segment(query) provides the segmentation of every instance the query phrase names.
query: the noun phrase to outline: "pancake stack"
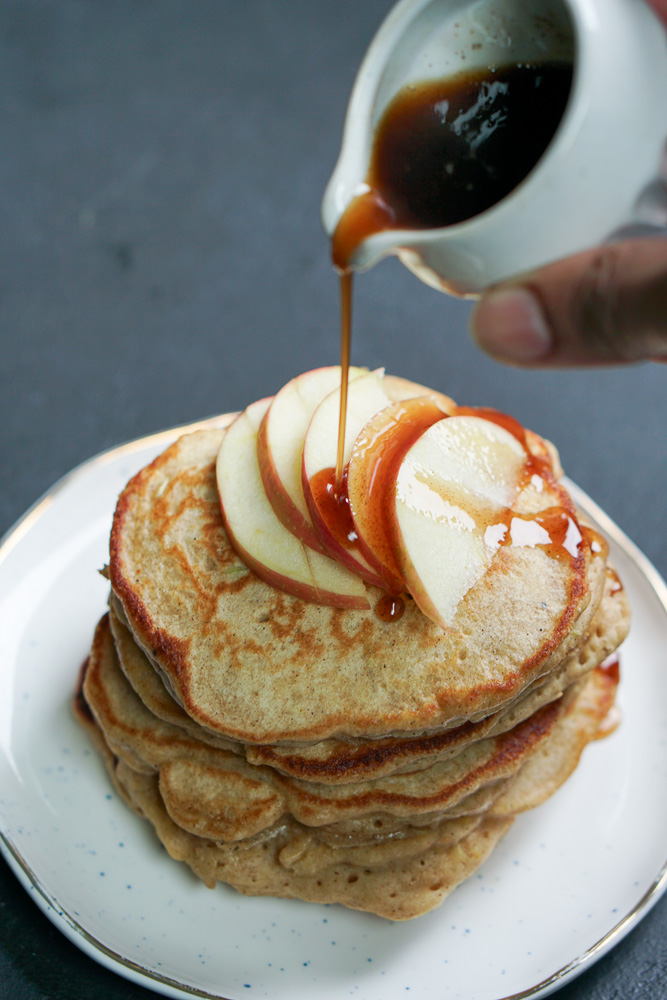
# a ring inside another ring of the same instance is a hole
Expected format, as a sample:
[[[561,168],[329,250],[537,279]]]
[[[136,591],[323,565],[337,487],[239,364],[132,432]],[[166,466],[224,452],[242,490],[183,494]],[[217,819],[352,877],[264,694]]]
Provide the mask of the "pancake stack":
[[[229,542],[220,512],[215,465],[225,429],[213,426],[185,435],[135,477],[120,496],[114,518],[107,573],[111,584],[109,611],[98,624],[74,710],[100,750],[119,793],[135,811],[149,820],[167,851],[211,887],[220,881],[246,894],[291,897],[348,906],[400,921],[428,912],[483,862],[518,814],[546,800],[574,770],[585,745],[605,731],[619,678],[615,651],[627,632],[629,615],[625,593],[608,561],[605,541],[578,519],[580,543],[566,556],[539,546],[501,547],[488,570],[459,603],[451,628],[434,623],[407,597],[401,619],[387,622],[374,611],[383,594],[368,586],[370,610],[348,610],[309,603],[268,585],[244,564]]]

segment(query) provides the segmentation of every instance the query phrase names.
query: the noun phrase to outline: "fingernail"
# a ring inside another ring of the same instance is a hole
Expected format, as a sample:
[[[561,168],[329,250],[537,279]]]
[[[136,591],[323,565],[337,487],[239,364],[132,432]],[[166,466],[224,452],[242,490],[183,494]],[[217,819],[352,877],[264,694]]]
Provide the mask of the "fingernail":
[[[471,318],[471,328],[474,339],[482,349],[497,359],[518,363],[529,363],[544,359],[551,352],[553,337],[538,300],[526,288],[509,288],[489,292],[480,301]]]

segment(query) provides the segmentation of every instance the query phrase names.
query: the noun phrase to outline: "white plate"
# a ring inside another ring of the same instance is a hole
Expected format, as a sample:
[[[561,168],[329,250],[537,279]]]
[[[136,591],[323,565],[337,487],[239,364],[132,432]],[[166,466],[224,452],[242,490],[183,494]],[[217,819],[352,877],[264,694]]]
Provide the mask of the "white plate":
[[[241,896],[222,885],[210,892],[160,849],[149,825],[132,814],[112,791],[101,763],[70,713],[70,699],[97,620],[105,608],[108,584],[96,571],[104,565],[114,500],[128,478],[179,433],[173,430],[105,453],[71,473],[19,522],[0,548],[0,847],[12,869],[57,927],[93,958],[127,978],[169,996],[340,1000],[349,994],[361,1000],[394,1000],[399,997],[477,1000],[545,996],[582,971],[627,934],[667,887],[667,797],[656,793],[667,777],[667,674],[664,649],[667,632],[667,588],[649,563],[595,505],[574,486],[574,497],[610,539],[612,554],[634,608],[633,630],[622,652],[621,727],[611,736],[588,747],[574,776],[548,803],[519,819],[489,861],[434,913],[401,925],[339,907]]]

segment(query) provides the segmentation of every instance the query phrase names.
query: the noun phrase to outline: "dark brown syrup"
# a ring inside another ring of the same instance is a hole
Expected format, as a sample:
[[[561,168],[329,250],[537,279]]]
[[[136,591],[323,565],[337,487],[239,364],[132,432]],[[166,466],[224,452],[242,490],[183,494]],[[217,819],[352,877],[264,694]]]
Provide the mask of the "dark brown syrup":
[[[309,485],[315,504],[327,526],[338,543],[346,549],[357,549],[357,533],[351,513],[347,489],[347,469],[344,470],[339,485],[336,470],[332,468],[325,468],[318,471],[310,480]]]
[[[605,673],[617,684],[620,682],[620,658],[618,653],[615,652],[611,654],[600,664],[598,669],[602,670]]]
[[[342,492],[344,469],[344,449],[347,403],[350,357],[351,331],[352,281],[352,272],[348,269],[344,269],[340,275],[341,327],[340,349],[341,353],[341,382],[336,464],[334,481],[337,492]]]
[[[570,511],[563,506],[552,506],[532,515],[524,514],[517,515],[514,511],[506,511],[504,518],[495,519],[500,523],[504,523],[507,529],[499,545],[517,545],[526,544],[532,547],[539,547],[553,559],[567,559],[573,562],[580,558],[583,538],[578,526]],[[522,542],[521,536],[524,532],[527,539]]]
[[[405,604],[403,598],[399,595],[383,594],[377,602],[375,609],[376,615],[383,621],[388,623],[397,621],[403,616],[405,609]]]
[[[404,88],[391,102],[376,128],[366,184],[370,190],[353,200],[344,213],[333,236],[332,254],[335,267],[345,272],[357,246],[370,235],[387,229],[434,229],[463,222],[492,207],[513,191],[538,163],[552,139],[564,113],[572,83],[572,64],[565,62],[529,63],[465,72],[444,80],[433,80]]]
[[[565,490],[559,486],[557,477],[554,472],[551,458],[545,446],[543,454],[536,454],[529,442],[526,430],[514,417],[491,408],[485,407],[479,407],[457,406],[454,412],[457,416],[476,416],[496,424],[514,436],[522,446],[527,456],[524,466],[521,486],[525,486],[532,477],[536,475],[546,480],[563,498],[568,510],[574,514],[575,508]]]

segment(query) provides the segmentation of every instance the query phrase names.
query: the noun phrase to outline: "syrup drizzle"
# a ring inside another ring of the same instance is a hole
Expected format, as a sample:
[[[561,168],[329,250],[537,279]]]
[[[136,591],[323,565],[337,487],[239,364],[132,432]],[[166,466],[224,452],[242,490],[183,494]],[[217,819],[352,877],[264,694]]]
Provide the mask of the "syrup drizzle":
[[[383,621],[388,623],[397,621],[403,616],[405,609],[405,603],[403,599],[400,595],[392,595],[388,593],[383,595],[378,601],[375,608],[376,615]]]
[[[496,521],[502,528],[504,532],[498,543],[498,547],[505,545],[512,545],[516,547],[540,547],[552,558],[560,559],[569,558],[575,560],[579,557],[582,540],[582,534],[568,510],[559,506],[554,506],[531,515],[525,514],[518,515],[509,509],[504,516]]]
[[[594,739],[598,740],[606,738],[614,732],[618,727],[622,720],[621,712],[617,705],[613,704],[605,717],[602,721],[595,735]],[[614,652],[596,668],[606,674],[616,686],[620,679],[620,660],[617,652]]]
[[[316,473],[310,481],[310,486],[316,505],[329,529],[337,541],[346,549],[357,549],[358,537],[351,512],[347,488],[347,468],[344,468],[339,485],[337,479],[337,470],[330,468],[324,468]]]
[[[402,461],[407,451],[428,427],[447,416],[431,397],[422,396],[394,403],[370,420],[355,443],[355,450],[360,462],[348,470],[347,487],[352,517],[358,519],[360,533],[359,546],[368,561],[377,566],[387,582],[386,589],[394,595],[402,590],[402,573],[395,553],[392,529],[393,488]]]
[[[339,418],[337,448],[337,456],[334,481],[336,493],[341,494],[343,490],[344,462],[344,451],[350,357],[351,329],[352,284],[352,271],[348,269],[343,269],[340,275],[341,325],[341,381]]]
[[[430,229],[455,224],[478,215],[504,198],[530,173],[548,146],[564,113],[572,83],[572,65],[564,62],[538,62],[477,69],[403,88],[391,101],[379,121],[373,139],[365,192],[354,198],[343,213],[332,237],[332,260],[341,277],[341,397],[335,487],[341,490],[350,342],[352,280],[350,266],[354,252],[367,237],[388,229]]]

